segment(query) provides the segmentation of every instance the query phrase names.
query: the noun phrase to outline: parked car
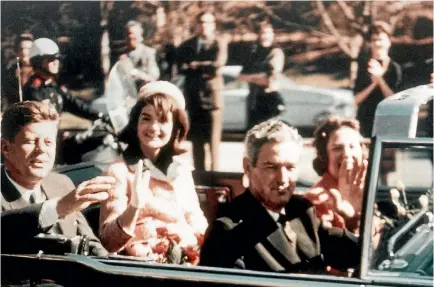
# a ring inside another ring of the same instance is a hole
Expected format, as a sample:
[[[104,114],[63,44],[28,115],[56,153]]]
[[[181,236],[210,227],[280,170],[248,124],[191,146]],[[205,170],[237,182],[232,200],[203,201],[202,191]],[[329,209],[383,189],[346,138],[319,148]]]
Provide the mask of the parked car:
[[[426,85],[399,93],[384,100],[377,108],[370,151],[370,157],[365,186],[363,208],[359,241],[362,245],[362,251],[359,270],[348,272],[347,276],[307,274],[286,274],[222,268],[183,266],[150,262],[131,257],[116,255],[105,257],[95,257],[73,254],[58,255],[34,254],[23,255],[9,254],[1,254],[2,271],[1,275],[2,285],[13,284],[28,284],[36,286],[35,282],[55,283],[61,286],[207,286],[387,286],[433,286],[433,232],[434,228],[433,201],[433,138],[416,131],[420,121],[426,121],[432,125],[432,118],[424,114],[426,108],[432,105],[434,94],[434,85]],[[241,181],[242,173],[203,172],[194,172],[194,175],[201,206],[209,220],[215,217],[219,208],[243,191]],[[58,169],[77,183],[102,173],[93,163],[83,163],[78,165]],[[382,203],[391,201],[389,192],[391,188],[396,188],[400,195],[399,201],[405,211],[402,220],[396,220],[383,207]],[[373,233],[372,222],[375,216],[380,217],[384,222],[388,232],[382,231],[378,247],[374,248],[372,242]],[[83,212],[95,230],[98,230],[98,206],[93,206]],[[301,188],[305,183],[299,181],[297,186]]]
[[[281,94],[285,103],[286,109],[280,118],[300,129],[312,131],[320,120],[331,114],[338,115],[344,117],[354,117],[356,109],[353,93],[351,90],[300,85],[296,84],[286,76],[280,75],[278,79]],[[223,127],[224,131],[245,131],[247,126],[246,115],[246,100],[249,93],[248,83],[235,80],[243,68],[240,66],[225,66],[222,70],[225,86],[223,91],[224,99],[224,112]]]

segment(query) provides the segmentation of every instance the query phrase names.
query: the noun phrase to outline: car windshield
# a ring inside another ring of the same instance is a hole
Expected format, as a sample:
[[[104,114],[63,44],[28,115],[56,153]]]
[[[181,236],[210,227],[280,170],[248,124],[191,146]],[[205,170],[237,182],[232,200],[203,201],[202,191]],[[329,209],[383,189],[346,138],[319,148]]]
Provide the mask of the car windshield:
[[[381,151],[381,158],[378,173],[377,189],[372,228],[372,241],[373,253],[371,259],[371,269],[386,272],[405,272],[408,276],[420,278],[433,276],[433,162],[433,145],[385,144]]]

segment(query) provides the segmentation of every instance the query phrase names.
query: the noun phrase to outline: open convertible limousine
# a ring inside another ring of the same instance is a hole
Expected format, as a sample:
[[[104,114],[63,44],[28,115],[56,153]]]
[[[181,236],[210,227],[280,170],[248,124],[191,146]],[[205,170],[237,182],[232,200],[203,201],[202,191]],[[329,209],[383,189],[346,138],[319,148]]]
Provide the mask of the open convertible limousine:
[[[202,286],[433,286],[433,230],[434,226],[433,205],[433,161],[432,108],[434,93],[434,85],[426,85],[404,91],[386,99],[378,106],[375,120],[373,136],[371,140],[368,173],[365,184],[362,221],[359,240],[362,245],[362,251],[359,270],[350,270],[346,276],[271,273],[232,269],[161,264],[118,255],[106,257],[96,257],[73,254],[59,255],[33,254],[23,255],[1,254],[1,276],[2,286],[26,284],[33,286],[53,286],[52,283],[62,286]],[[223,206],[233,198],[243,192],[241,173],[214,172],[196,172],[194,175],[201,206],[208,220],[212,220]],[[94,163],[83,163],[72,166],[62,167],[56,171],[66,174],[76,183],[93,177],[101,173]],[[391,201],[389,190],[395,187],[400,193],[400,199],[405,210],[406,220],[394,220],[382,207],[385,202]],[[380,244],[373,250],[371,239],[373,235],[371,226],[374,216],[382,217],[389,230],[380,236]],[[97,231],[99,211],[98,206],[93,206],[83,212],[93,228]],[[299,182],[297,186],[301,189],[308,187],[310,183]],[[377,209],[382,211],[380,216]]]

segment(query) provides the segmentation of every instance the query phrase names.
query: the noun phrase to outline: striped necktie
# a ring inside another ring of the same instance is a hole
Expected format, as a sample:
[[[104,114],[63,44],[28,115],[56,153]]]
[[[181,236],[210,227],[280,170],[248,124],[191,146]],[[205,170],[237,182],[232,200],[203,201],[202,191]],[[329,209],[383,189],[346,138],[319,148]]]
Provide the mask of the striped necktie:
[[[279,214],[279,217],[277,221],[278,222],[280,223],[286,235],[290,242],[290,246],[292,247],[296,247],[295,246],[297,235],[292,229],[290,225],[290,221],[286,215],[284,214]]]

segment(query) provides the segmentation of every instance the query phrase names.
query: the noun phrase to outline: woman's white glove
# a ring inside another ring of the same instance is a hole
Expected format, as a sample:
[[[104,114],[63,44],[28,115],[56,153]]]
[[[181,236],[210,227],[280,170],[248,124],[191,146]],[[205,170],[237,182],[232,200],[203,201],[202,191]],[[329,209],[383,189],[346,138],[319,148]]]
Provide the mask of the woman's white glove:
[[[143,208],[148,201],[152,198],[152,195],[149,188],[150,178],[151,173],[149,169],[143,172],[143,160],[139,160],[136,166],[135,176],[132,188],[131,195],[130,205],[138,209]]]

